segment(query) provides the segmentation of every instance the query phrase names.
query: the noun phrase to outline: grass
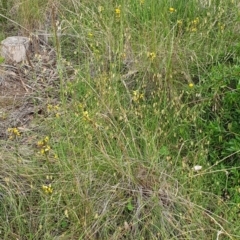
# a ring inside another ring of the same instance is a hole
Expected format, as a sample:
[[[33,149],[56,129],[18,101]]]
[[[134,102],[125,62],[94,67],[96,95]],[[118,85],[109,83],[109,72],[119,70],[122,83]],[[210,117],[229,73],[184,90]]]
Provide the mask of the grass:
[[[238,221],[240,199],[239,192],[239,172],[237,163],[239,140],[238,136],[239,46],[238,32],[240,11],[237,1],[217,0],[206,6],[202,1],[123,1],[60,1],[23,1],[16,16],[6,16],[14,22],[22,26],[23,32],[32,36],[46,23],[44,12],[48,11],[49,44],[55,47],[59,80],[56,89],[44,92],[43,116],[38,115],[27,129],[17,125],[20,135],[14,129],[9,132],[10,139],[1,142],[0,219],[0,239],[188,239],[238,239],[240,231]],[[31,97],[36,103],[43,93],[39,92]],[[10,12],[14,10],[10,2],[7,7]],[[69,64],[72,70],[69,74]]]

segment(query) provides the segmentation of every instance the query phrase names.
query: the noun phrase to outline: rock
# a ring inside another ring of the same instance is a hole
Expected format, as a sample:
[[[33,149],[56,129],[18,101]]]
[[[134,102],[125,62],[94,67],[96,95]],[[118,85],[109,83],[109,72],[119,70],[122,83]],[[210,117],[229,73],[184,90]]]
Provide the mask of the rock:
[[[26,37],[16,36],[12,36],[14,37],[9,37],[2,41],[1,44],[1,56],[5,58],[5,60],[10,61],[17,62],[17,63],[22,61],[26,59],[26,55],[30,45],[30,39]]]

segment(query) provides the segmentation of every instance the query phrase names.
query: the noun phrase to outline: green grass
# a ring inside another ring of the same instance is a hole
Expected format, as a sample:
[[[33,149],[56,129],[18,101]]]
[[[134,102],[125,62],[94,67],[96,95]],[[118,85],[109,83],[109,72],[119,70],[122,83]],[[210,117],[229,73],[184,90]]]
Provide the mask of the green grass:
[[[58,88],[45,100],[44,117],[36,117],[35,121],[38,125],[1,144],[0,170],[0,239],[178,239],[240,239],[238,221],[240,196],[238,156],[239,148],[239,100],[239,41],[240,11],[237,1],[224,0],[212,1],[211,5],[204,7],[200,1],[124,1],[60,1],[51,6],[51,1],[42,3],[25,1],[20,8],[19,15],[11,18],[31,34],[40,26],[46,9],[53,14],[57,8],[58,19],[52,18],[50,30],[54,36],[51,41],[57,52],[59,79]],[[67,61],[75,71],[69,75]],[[61,25],[62,36],[58,37],[57,30]],[[195,166],[201,166],[202,170],[194,171]],[[34,17],[34,25],[28,25]]]

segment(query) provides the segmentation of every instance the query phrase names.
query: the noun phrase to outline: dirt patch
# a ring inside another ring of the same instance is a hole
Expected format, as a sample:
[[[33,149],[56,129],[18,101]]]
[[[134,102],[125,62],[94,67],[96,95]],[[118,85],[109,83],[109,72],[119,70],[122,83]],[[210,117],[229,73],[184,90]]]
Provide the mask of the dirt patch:
[[[1,84],[0,89],[0,121],[1,119],[0,126],[0,138],[6,138],[7,128],[12,127],[18,126],[22,124],[26,121],[25,116],[26,118],[29,113],[29,109],[24,108],[23,106],[28,103],[27,99],[27,95],[23,86],[21,86],[20,82],[10,78],[8,75],[4,76],[4,80]]]
[[[41,114],[43,107],[50,94],[53,99],[57,91],[59,83],[59,77],[56,65],[56,55],[54,49],[43,47],[38,55],[33,53],[29,54],[27,62],[23,62],[19,64],[14,63],[2,64],[0,66],[0,133],[0,139],[5,139],[7,136],[7,128],[20,127],[25,128],[36,114]]]

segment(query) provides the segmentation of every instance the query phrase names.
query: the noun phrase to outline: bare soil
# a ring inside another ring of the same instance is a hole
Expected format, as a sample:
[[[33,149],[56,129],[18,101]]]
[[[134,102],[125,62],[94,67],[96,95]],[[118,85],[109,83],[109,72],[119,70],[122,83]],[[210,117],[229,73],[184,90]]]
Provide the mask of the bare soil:
[[[56,56],[53,49],[42,46],[39,54],[30,53],[28,57],[28,61],[17,64],[15,63],[5,63],[0,65],[0,139],[5,139],[8,137],[7,128],[18,127],[25,129],[33,119],[35,116],[40,115],[44,112],[42,110],[46,104],[46,100],[49,96],[53,97],[57,90],[56,86],[58,85],[59,81],[58,73],[56,67]]]

